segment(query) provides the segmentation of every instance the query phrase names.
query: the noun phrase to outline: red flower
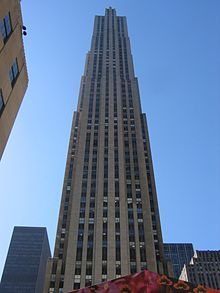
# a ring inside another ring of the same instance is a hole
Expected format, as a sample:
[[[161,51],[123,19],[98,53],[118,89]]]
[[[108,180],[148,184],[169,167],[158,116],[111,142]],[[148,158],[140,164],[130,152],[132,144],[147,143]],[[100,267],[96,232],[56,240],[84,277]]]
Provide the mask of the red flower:
[[[191,288],[188,286],[188,284],[181,280],[179,280],[175,285],[174,283],[174,288],[178,290],[182,290],[187,291]]]
[[[193,289],[194,293],[203,293],[207,292],[207,290],[204,286],[200,285],[197,286],[197,287]]]
[[[173,284],[171,280],[165,275],[163,275],[158,279],[158,283],[162,285],[172,286],[171,285]]]

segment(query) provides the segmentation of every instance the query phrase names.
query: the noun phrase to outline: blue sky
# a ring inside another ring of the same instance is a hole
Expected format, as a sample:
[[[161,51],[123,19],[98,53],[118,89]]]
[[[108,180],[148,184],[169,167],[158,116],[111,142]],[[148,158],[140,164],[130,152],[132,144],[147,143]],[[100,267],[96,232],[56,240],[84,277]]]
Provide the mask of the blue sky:
[[[0,274],[4,264],[13,227],[17,225],[47,226],[51,246],[53,251],[64,172],[72,115],[76,107],[81,76],[83,72],[86,54],[90,47],[94,15],[103,15],[105,7],[111,6],[116,8],[118,15],[127,15],[128,24],[136,75],[138,77],[143,111],[147,113],[163,234],[164,242],[193,242],[195,249],[220,249],[219,225],[220,221],[220,133],[219,129],[220,123],[220,0],[214,0],[100,0],[62,1],[46,0],[32,1],[22,0],[23,19],[28,33],[24,40],[30,83],[0,164],[0,194],[1,198],[0,215],[1,243],[0,248]]]

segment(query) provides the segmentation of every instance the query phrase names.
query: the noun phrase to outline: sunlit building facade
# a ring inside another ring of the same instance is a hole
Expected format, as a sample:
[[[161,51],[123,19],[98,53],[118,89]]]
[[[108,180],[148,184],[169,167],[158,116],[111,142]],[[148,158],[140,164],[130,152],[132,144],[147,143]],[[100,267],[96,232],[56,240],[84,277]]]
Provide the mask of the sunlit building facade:
[[[1,159],[13,125],[20,106],[27,88],[28,82],[26,63],[25,59],[22,35],[23,26],[21,13],[20,0],[1,0],[0,3],[0,159]]]

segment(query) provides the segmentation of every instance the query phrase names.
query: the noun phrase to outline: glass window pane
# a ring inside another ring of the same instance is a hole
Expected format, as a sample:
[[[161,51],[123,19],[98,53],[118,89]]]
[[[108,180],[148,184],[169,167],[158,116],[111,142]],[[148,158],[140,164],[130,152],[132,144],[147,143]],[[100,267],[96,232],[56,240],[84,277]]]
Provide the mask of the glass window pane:
[[[6,15],[5,19],[5,23],[7,36],[11,33],[11,25],[10,14]]]
[[[14,78],[16,78],[18,74],[18,71],[17,58],[13,64],[13,68]]]
[[[3,41],[6,37],[6,33],[4,21],[3,19],[0,23],[1,32],[3,39]]]
[[[2,91],[0,88],[0,115],[4,107],[4,103]]]
[[[13,73],[12,67],[9,72],[9,77],[12,84],[14,78]]]

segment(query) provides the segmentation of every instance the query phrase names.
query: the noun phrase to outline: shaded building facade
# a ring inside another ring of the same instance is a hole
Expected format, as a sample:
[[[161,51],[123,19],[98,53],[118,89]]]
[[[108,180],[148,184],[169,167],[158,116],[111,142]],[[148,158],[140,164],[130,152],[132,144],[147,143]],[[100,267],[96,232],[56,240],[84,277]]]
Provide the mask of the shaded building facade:
[[[146,115],[142,113],[137,78],[135,77],[126,21],[126,17],[117,16],[115,9],[110,8],[105,10],[105,15],[95,17],[91,48],[87,55],[84,74],[82,77],[77,110],[73,116],[59,216],[54,255],[48,264],[45,288],[44,292],[65,292],[122,276],[147,268],[152,271],[163,273],[166,269],[163,257],[163,245],[159,213],[150,146],[147,124]]]
[[[27,71],[22,36],[22,26],[23,26],[21,13],[20,0],[1,0],[0,3],[0,77],[1,75],[0,82],[0,160],[4,150],[13,125],[27,87],[28,81]]]
[[[169,261],[170,259],[173,269],[174,277],[178,279],[180,275],[183,268],[184,264],[188,264],[193,256],[194,255],[194,251],[193,246],[191,243],[164,243],[164,256],[167,261]]]
[[[15,227],[13,233],[5,264],[2,276],[0,287],[0,293],[16,293],[20,292],[25,293],[42,293],[45,275],[46,266],[48,258],[51,256],[47,233],[46,228],[36,227]]]
[[[192,258],[189,264],[184,265],[180,277],[181,280],[187,281],[196,284],[202,284],[208,287],[216,289],[220,289],[220,250],[214,251],[202,251],[196,250],[195,254]]]

